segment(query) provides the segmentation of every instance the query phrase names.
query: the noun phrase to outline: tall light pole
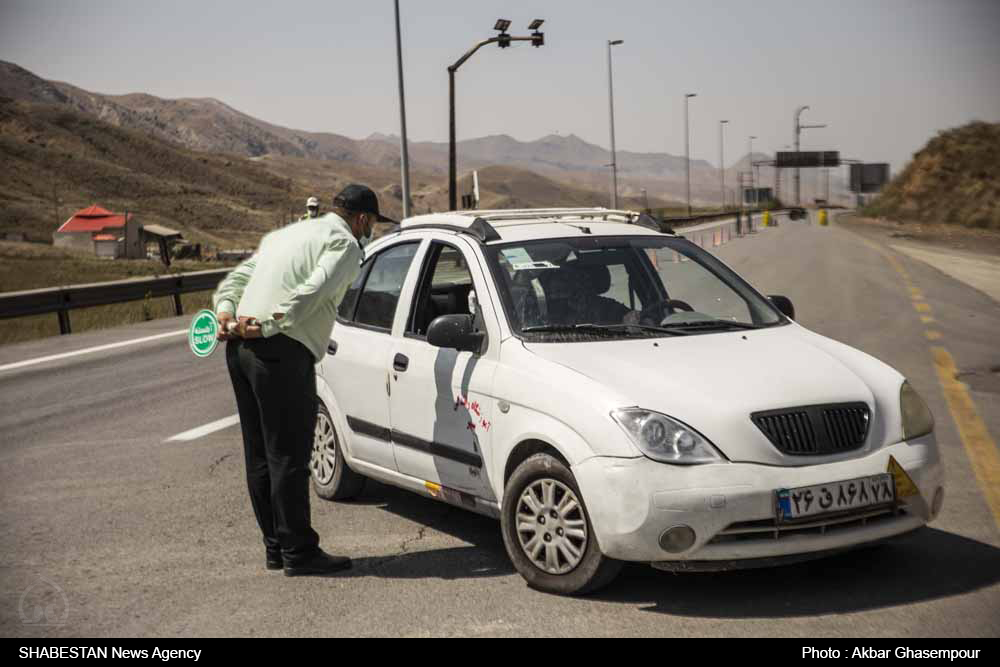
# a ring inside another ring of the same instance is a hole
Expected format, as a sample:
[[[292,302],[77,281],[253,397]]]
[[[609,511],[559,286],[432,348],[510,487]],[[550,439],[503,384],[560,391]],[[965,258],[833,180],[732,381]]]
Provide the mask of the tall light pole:
[[[748,153],[751,191],[753,195],[753,203],[756,208],[757,202],[757,195],[753,167],[753,157],[752,141],[758,137],[751,135],[749,138],[749,144]]]
[[[608,40],[607,45],[609,111],[611,155],[611,165],[612,170],[611,179],[611,208],[616,210],[618,207],[618,193],[617,172],[614,117],[613,89],[612,68],[612,60],[611,47],[618,45],[623,44],[623,40]]]
[[[719,146],[720,154],[720,187],[722,206],[723,211],[726,207],[725,186],[725,174],[724,151],[724,137],[723,133],[724,125],[730,122],[727,120],[719,120],[720,138],[720,142]]]
[[[822,128],[826,125],[801,125],[800,120],[800,116],[802,112],[810,108],[807,104],[796,109],[794,120],[794,134],[795,152],[799,154],[800,148],[800,138],[801,130],[806,129]],[[795,167],[795,193],[796,205],[800,205],[800,167]]]
[[[529,36],[512,36],[506,32],[510,26],[511,22],[505,19],[498,19],[494,27],[500,34],[495,37],[481,41],[474,46],[452,65],[448,67],[449,81],[449,210],[457,210],[457,170],[456,147],[455,96],[455,73],[474,53],[487,44],[497,43],[500,48],[508,48],[513,41],[530,41],[535,48],[544,45],[544,33],[538,31],[544,20],[536,19],[527,27],[534,32]]]
[[[693,93],[687,93],[684,100],[685,103],[684,107],[685,137],[685,153],[686,175],[686,199],[688,216],[690,217],[692,213],[691,206],[690,179],[689,135],[688,102],[690,98],[698,96]]]
[[[403,208],[403,219],[411,216],[411,208],[408,147],[405,105],[404,82],[401,49],[401,38],[399,8],[399,0],[394,0],[395,15],[397,62],[401,132],[400,142],[401,160],[401,173]]]

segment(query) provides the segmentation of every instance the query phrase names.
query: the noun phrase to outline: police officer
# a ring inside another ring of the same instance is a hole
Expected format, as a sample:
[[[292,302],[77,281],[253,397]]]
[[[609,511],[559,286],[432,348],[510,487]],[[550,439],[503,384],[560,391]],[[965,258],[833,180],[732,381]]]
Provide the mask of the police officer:
[[[300,217],[300,220],[314,219],[319,217],[319,200],[315,197],[310,197],[307,201],[306,207],[307,211],[304,215]]]
[[[351,567],[349,558],[329,555],[319,548],[319,538],[311,525],[309,498],[309,464],[317,412],[315,365],[324,357],[340,300],[359,272],[363,246],[370,240],[376,221],[393,222],[380,214],[376,194],[364,185],[349,185],[334,200],[334,213],[304,220],[265,235],[255,255],[233,270],[220,284],[212,299],[220,325],[220,339],[227,340],[226,358],[241,421],[249,494],[266,550],[266,568],[283,569],[286,576],[328,574]]]

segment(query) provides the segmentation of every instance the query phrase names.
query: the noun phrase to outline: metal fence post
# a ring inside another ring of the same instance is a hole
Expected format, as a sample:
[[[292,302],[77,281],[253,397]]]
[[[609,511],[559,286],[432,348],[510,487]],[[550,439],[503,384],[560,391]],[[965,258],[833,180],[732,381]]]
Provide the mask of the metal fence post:
[[[61,335],[71,334],[71,328],[69,315],[69,311],[64,309],[57,312]]]

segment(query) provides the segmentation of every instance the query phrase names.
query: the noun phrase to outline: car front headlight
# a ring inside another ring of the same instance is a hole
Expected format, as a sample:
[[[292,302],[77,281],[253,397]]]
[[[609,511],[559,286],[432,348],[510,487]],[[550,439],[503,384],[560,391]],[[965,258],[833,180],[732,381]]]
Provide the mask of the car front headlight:
[[[624,430],[632,441],[647,457],[662,462],[678,464],[696,464],[724,462],[725,460],[709,441],[689,427],[663,414],[637,408],[623,408],[612,412],[611,416]]]
[[[902,418],[903,439],[908,440],[931,433],[934,429],[934,418],[924,400],[912,387],[908,381],[904,381],[900,390],[900,406]]]

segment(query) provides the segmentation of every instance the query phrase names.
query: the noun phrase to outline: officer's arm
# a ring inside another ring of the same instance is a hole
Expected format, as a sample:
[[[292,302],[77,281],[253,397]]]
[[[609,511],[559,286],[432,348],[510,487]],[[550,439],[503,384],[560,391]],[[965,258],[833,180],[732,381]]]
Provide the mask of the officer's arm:
[[[217,314],[227,313],[234,314],[255,268],[257,260],[257,254],[246,260],[230,272],[219,285],[213,296],[214,309]]]
[[[362,253],[358,245],[353,239],[339,238],[330,243],[320,258],[317,266],[306,281],[295,289],[285,302],[281,303],[272,317],[261,321],[261,329],[264,336],[268,337],[292,329],[299,323],[308,320],[321,304],[332,301],[336,304],[359,273]]]

